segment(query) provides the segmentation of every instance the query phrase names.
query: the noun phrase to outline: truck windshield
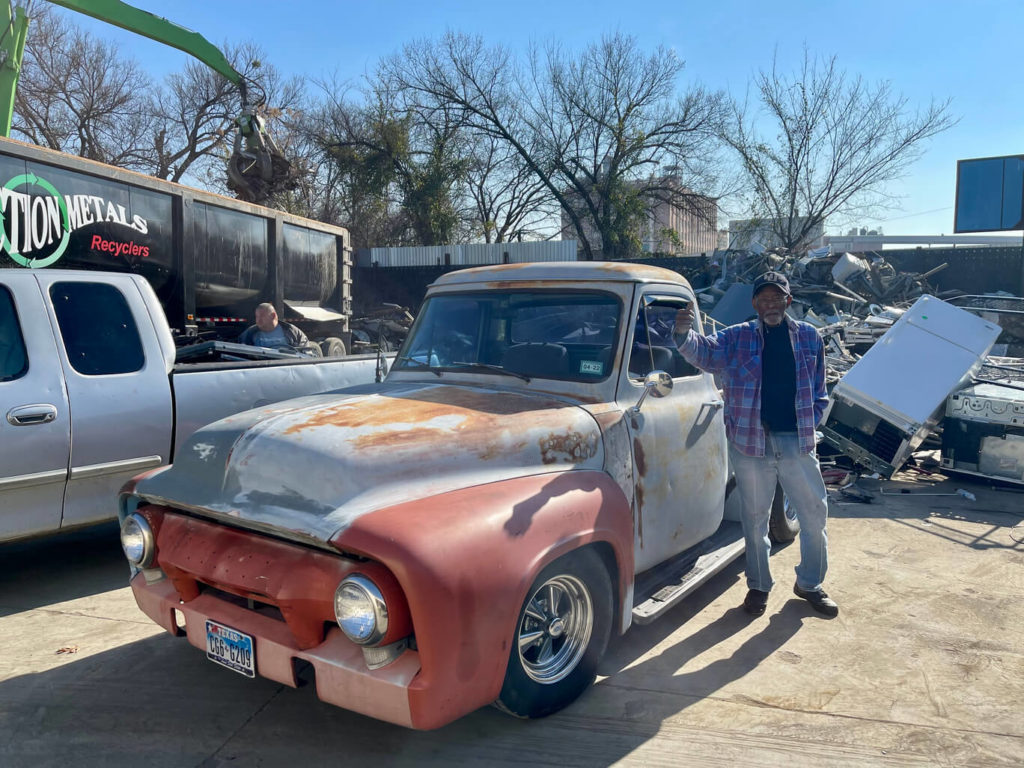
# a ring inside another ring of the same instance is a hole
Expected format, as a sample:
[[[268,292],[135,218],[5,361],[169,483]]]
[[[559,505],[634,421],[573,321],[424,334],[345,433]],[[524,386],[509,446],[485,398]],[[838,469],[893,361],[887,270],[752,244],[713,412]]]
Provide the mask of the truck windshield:
[[[597,292],[489,290],[485,292],[435,295],[426,301],[394,365],[395,370],[430,370],[439,374],[448,371],[485,374],[507,373],[518,377],[583,381],[600,381],[609,375],[619,335],[620,301],[615,295]]]

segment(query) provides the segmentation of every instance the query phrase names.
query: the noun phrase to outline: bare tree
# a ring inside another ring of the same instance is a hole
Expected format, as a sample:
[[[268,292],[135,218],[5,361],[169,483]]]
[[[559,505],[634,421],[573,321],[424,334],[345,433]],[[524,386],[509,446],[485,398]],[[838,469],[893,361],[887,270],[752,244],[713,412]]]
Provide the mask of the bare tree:
[[[136,161],[147,173],[172,181],[194,180],[216,189],[224,190],[225,162],[233,147],[235,122],[242,110],[239,89],[223,76],[199,61],[187,59],[181,72],[169,75],[163,88],[156,89],[150,101],[150,109],[154,119],[150,139],[139,147]],[[303,108],[305,83],[299,78],[284,79],[273,65],[265,63],[263,50],[252,42],[238,45],[223,45],[222,50],[234,69],[247,81],[251,100],[279,144],[287,143],[283,137],[289,133],[285,128],[287,115]]]
[[[760,71],[754,81],[761,108],[755,112],[734,102],[731,117],[721,136],[739,157],[748,182],[748,205],[752,218],[771,228],[783,246],[792,250],[804,247],[829,217],[837,215],[864,216],[878,208],[891,206],[892,200],[885,192],[885,184],[901,176],[922,153],[924,142],[955,123],[949,112],[949,102],[931,103],[926,109],[910,112],[907,98],[894,92],[888,81],[870,87],[860,76],[850,76],[838,68],[836,57],[815,59],[805,50],[802,68],[794,75],[781,74],[774,59],[770,71]]]
[[[115,46],[97,39],[60,17],[45,5],[38,5],[32,16],[17,90],[12,133],[39,145],[114,165],[136,167],[135,152],[152,128],[147,96],[152,80],[134,60],[121,56]]]
[[[423,111],[405,102],[403,91],[389,82],[385,88],[391,102],[400,107],[409,135],[409,163],[396,163],[395,169],[402,207],[418,243],[425,245],[441,245],[455,240],[463,218],[459,202],[459,189],[464,179],[468,162],[467,157],[465,127],[459,111],[442,104]],[[383,84],[378,84],[378,92],[384,89]]]
[[[334,84],[322,84],[325,101],[306,121],[308,137],[321,150],[323,162],[332,166],[342,186],[341,197],[354,243],[361,245],[432,245],[450,242],[463,230],[460,189],[467,164],[462,126],[455,111],[442,109],[421,110],[406,103],[401,90],[385,79],[370,79],[361,92],[353,93]]]
[[[481,38],[450,32],[437,41],[416,41],[384,63],[389,75],[428,103],[447,104],[462,110],[467,126],[508,145],[543,183],[568,220],[589,259],[599,250],[608,259],[628,255],[637,248],[636,229],[652,200],[645,185],[658,169],[672,165],[685,175],[685,189],[706,188],[714,182],[712,158],[723,102],[722,95],[694,88],[679,98],[675,86],[683,65],[672,52],[661,47],[649,55],[641,52],[634,38],[617,33],[573,56],[566,54],[553,44],[532,53],[526,66],[522,67],[504,47],[486,48]]]
[[[470,223],[472,236],[481,237],[486,243],[542,239],[557,213],[557,206],[546,184],[536,175],[519,154],[507,144],[489,135],[480,134],[473,148],[466,175],[465,184],[471,207]]]
[[[401,151],[400,147],[392,146],[398,138],[391,123],[371,128],[368,112],[349,98],[349,86],[335,82],[320,82],[319,87],[322,99],[299,116],[293,125],[298,138],[292,145],[292,152],[303,158],[308,172],[285,206],[287,210],[347,227],[356,247],[403,244],[405,227],[399,214],[389,155]],[[361,146],[359,138],[374,132],[378,135],[372,152]],[[338,136],[347,138],[339,143]]]
[[[238,87],[206,65],[183,54],[183,70],[168,77],[164,85],[157,84],[134,60],[121,56],[116,46],[95,38],[43,4],[34,6],[17,94],[12,132],[36,144],[175,181],[187,181],[219,191],[226,191],[225,163],[233,147],[236,117],[242,112]],[[250,97],[272,133],[286,122],[288,114],[302,108],[304,85],[300,79],[285,80],[272,65],[264,64],[262,49],[252,44],[224,47],[225,56],[248,83]]]
[[[300,168],[297,186],[274,199],[274,206],[290,213],[341,226],[350,218],[347,214],[344,174],[337,164],[332,162],[317,139],[318,132],[314,126],[319,115],[318,109],[288,110],[277,123],[275,137],[287,150],[289,159]]]

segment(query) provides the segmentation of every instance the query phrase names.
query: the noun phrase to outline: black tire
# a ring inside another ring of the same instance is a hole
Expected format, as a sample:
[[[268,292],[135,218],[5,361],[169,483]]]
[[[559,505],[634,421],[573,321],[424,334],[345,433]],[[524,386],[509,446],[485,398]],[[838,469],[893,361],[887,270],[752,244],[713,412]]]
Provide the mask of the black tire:
[[[503,686],[495,707],[520,718],[541,718],[560,710],[575,700],[592,684],[609,639],[613,613],[612,584],[604,564],[593,550],[583,549],[572,553],[547,566],[532,584],[518,617]],[[555,610],[550,609],[550,595],[555,595]]]
[[[342,339],[335,337],[329,337],[320,342],[320,347],[322,351],[323,357],[345,357],[347,353],[346,347]]]
[[[786,543],[795,539],[800,529],[799,521],[780,484],[777,484],[771,510],[769,528],[770,538],[776,543]]]

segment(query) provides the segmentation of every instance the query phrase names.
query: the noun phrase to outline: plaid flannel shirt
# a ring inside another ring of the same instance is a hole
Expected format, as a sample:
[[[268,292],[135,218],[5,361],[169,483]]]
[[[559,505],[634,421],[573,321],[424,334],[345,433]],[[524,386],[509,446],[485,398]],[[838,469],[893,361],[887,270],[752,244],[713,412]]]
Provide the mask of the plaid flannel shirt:
[[[703,336],[691,329],[679,347],[681,354],[692,364],[708,372],[720,373],[724,389],[725,410],[724,417],[728,439],[742,454],[762,458],[765,454],[765,431],[761,421],[761,388],[764,339],[760,319],[725,328],[713,336]],[[815,430],[828,402],[825,383],[824,345],[815,328],[807,323],[797,321],[785,316],[796,364],[796,400],[795,405],[798,437],[801,450],[810,453],[815,449]]]

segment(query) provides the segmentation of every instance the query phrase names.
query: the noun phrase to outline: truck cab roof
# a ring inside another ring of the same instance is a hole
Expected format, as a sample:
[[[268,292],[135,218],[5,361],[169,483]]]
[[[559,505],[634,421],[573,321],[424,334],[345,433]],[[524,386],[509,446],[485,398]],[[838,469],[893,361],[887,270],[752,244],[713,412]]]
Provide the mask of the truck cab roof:
[[[624,262],[611,262],[590,261],[586,262],[549,262],[504,264],[463,269],[447,273],[438,278],[430,287],[449,287],[458,285],[485,284],[499,282],[598,281],[689,284],[687,280],[677,272],[663,268]]]

